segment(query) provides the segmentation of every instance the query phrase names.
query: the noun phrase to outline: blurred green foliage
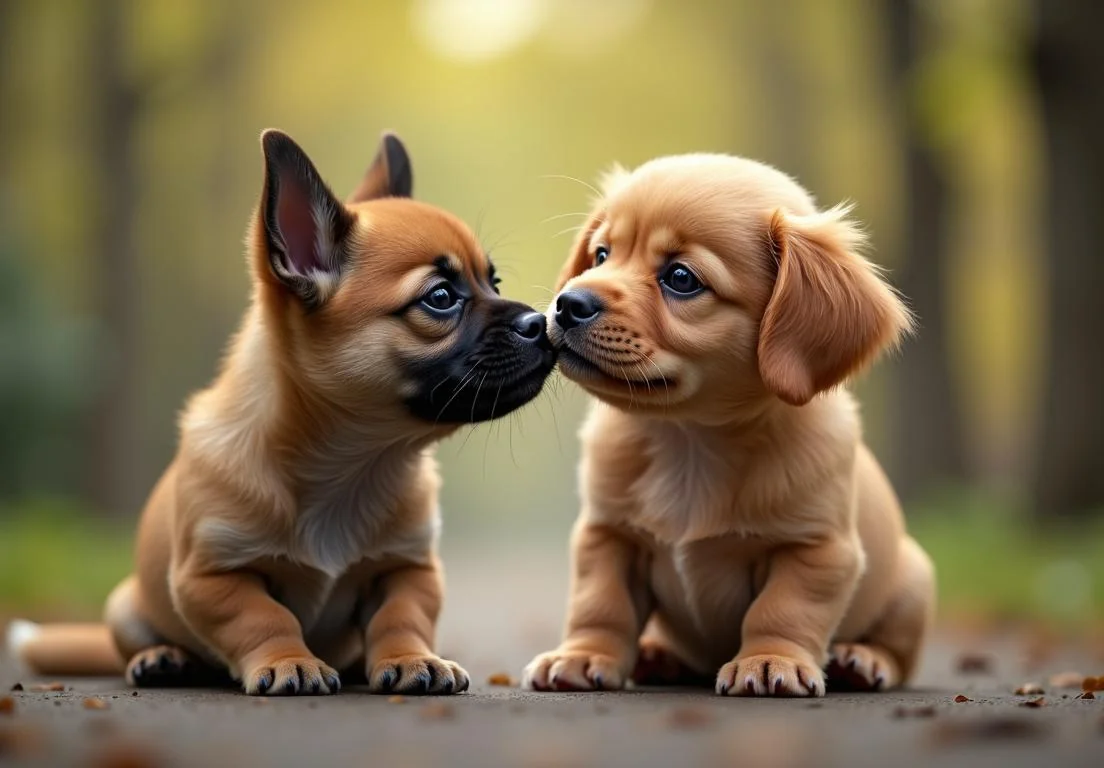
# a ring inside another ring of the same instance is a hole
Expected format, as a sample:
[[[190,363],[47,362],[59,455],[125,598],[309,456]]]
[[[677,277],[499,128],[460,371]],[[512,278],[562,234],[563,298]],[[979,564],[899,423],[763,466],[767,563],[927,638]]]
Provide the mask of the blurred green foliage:
[[[911,510],[910,529],[936,562],[942,615],[1000,619],[1035,620],[1074,630],[1092,625],[1104,611],[1104,558],[1100,557],[1099,543],[1104,535],[1104,516],[1086,530],[1040,532],[1030,526],[1025,516],[1010,514],[1008,501],[963,492],[948,492]],[[64,503],[46,501],[0,510],[0,616],[96,618],[109,591],[130,571],[132,532],[127,526],[97,523],[82,510]],[[473,548],[477,551],[548,546],[566,551],[567,515],[551,520],[535,521],[519,520],[469,525],[455,535],[448,534],[444,543],[446,569],[449,552]],[[529,533],[519,544],[518,531]],[[446,523],[455,516],[446,512]]]

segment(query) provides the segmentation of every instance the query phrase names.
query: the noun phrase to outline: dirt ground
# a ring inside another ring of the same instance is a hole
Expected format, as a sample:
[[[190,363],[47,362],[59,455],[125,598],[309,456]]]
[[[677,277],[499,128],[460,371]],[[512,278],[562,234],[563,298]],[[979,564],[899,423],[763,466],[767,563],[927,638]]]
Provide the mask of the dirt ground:
[[[467,549],[445,552],[450,569],[449,601],[441,625],[441,651],[463,663],[474,678],[471,692],[447,699],[388,699],[348,688],[335,698],[257,699],[222,691],[130,691],[118,680],[62,680],[64,691],[33,691],[34,681],[9,662],[0,662],[0,700],[10,696],[12,712],[0,702],[0,765],[66,765],[120,768],[148,766],[499,766],[916,766],[1104,766],[1104,693],[1091,700],[1077,698],[1080,688],[1058,688],[1049,680],[1055,672],[1104,673],[1104,662],[1072,647],[1054,649],[1033,668],[1025,667],[1023,638],[1011,635],[987,639],[943,632],[931,646],[914,689],[890,694],[832,695],[818,701],[723,699],[706,692],[674,690],[589,694],[536,694],[486,683],[490,675],[504,672],[516,677],[532,655],[555,645],[563,612],[566,566],[562,554]],[[1013,689],[1031,679],[1044,687],[1042,706],[1023,706],[1041,696],[1017,696]],[[28,690],[6,693],[18,681]]]

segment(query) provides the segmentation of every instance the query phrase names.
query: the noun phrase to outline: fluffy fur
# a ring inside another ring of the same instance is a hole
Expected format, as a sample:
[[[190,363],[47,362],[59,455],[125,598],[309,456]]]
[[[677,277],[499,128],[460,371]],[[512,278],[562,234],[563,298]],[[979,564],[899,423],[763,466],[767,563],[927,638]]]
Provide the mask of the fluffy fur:
[[[863,237],[844,206],[822,211],[794,180],[766,165],[727,155],[690,155],[656,159],[630,172],[615,169],[564,266],[548,320],[563,372],[597,398],[582,431],[581,510],[572,538],[572,577],[566,635],[557,650],[539,656],[526,668],[525,683],[535,689],[616,689],[629,682],[709,682],[723,695],[824,695],[826,667],[833,685],[875,690],[898,686],[913,672],[933,611],[933,572],[928,558],[906,532],[901,510],[885,475],[862,441],[859,414],[843,382],[901,339],[912,325],[908,310],[861,253]]]
[[[540,316],[528,306],[500,298],[489,260],[466,225],[444,211],[409,199],[412,181],[409,159],[397,137],[386,135],[376,159],[354,194],[344,204],[332,195],[303,151],[288,136],[272,130],[262,135],[266,182],[247,242],[255,296],[214,383],[191,399],[181,418],[179,451],[153,491],[138,525],[136,573],[119,585],[107,601],[104,624],[31,627],[16,623],[10,633],[13,649],[35,671],[49,675],[123,672],[136,685],[179,685],[233,678],[250,694],[337,693],[342,677],[366,681],[375,692],[450,693],[465,690],[469,678],[460,666],[434,654],[434,631],[442,597],[442,571],[436,554],[439,480],[431,447],[459,423],[502,416],[536,396],[555,359]]]

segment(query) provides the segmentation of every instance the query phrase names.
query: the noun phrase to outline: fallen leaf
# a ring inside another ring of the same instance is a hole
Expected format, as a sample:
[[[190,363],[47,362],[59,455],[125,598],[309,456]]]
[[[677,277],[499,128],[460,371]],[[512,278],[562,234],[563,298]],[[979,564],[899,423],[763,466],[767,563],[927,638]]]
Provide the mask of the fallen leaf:
[[[32,756],[42,752],[45,741],[41,732],[36,728],[28,726],[18,726],[20,727],[0,728],[0,758],[8,756],[19,758]]]
[[[1091,691],[1086,691],[1074,698],[1084,700],[1093,700],[1096,698],[1094,693]]]
[[[65,691],[65,685],[59,682],[51,682],[53,683],[34,684],[30,686],[29,690],[35,692],[60,692]]]
[[[956,703],[963,703],[970,702],[973,700],[962,694],[960,694],[955,696],[954,701]]]
[[[489,676],[487,680],[487,683],[492,686],[505,687],[516,687],[517,681],[508,674],[506,673],[496,673]]]
[[[94,697],[83,699],[82,705],[85,709],[92,710],[106,710],[110,708],[110,704],[102,699]]]
[[[1051,676],[1048,681],[1050,686],[1055,688],[1074,689],[1080,689],[1085,678],[1082,674],[1073,671],[1055,674]]]
[[[1084,679],[1081,686],[1083,691],[1090,692],[1104,692],[1104,676],[1095,677],[1089,676]]]
[[[689,730],[700,729],[712,724],[714,718],[707,710],[697,707],[684,706],[675,708],[668,713],[667,722],[670,727],[681,730]]]
[[[12,715],[15,713],[16,707],[15,701],[11,696],[0,698],[0,715]]]
[[[1013,740],[1019,739],[1034,740],[1044,739],[1049,734],[1049,727],[1035,720],[1012,717],[987,717],[964,719],[945,719],[933,725],[928,735],[931,740],[938,745],[948,745],[974,741]]]
[[[107,748],[92,759],[89,764],[93,768],[157,768],[163,763],[145,748],[132,744],[117,744]]]
[[[1028,695],[1040,695],[1045,693],[1045,691],[1041,686],[1036,683],[1025,683],[1014,690],[1014,694],[1023,696]]]
[[[113,733],[118,730],[118,724],[114,719],[97,717],[95,718],[89,718],[85,723],[85,729],[91,733],[97,735],[105,735]]]
[[[399,704],[405,702],[406,698],[402,695],[393,695],[387,698],[388,703]]]
[[[928,718],[935,717],[937,713],[936,707],[929,705],[924,706],[898,706],[893,711],[893,717],[898,719],[909,718]]]
[[[975,653],[967,653],[959,656],[957,663],[957,669],[960,673],[971,674],[990,674],[993,669],[993,658],[987,655]]]
[[[1022,702],[1018,705],[1022,707],[1033,708],[1040,708],[1046,706],[1045,698],[1042,697],[1028,701]]]
[[[433,702],[423,706],[421,710],[421,718],[429,720],[446,720],[454,718],[455,714],[453,707],[442,702]]]
[[[10,690],[14,692],[23,691],[25,686],[18,682],[12,685]]]

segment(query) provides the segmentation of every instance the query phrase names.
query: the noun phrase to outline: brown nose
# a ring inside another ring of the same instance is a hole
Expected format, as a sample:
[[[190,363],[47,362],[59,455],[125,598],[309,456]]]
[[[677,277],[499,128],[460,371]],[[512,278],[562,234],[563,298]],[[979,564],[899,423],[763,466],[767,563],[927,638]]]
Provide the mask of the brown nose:
[[[561,293],[556,299],[555,322],[564,330],[587,324],[597,318],[603,308],[599,298],[592,293],[582,289],[573,289]]]

